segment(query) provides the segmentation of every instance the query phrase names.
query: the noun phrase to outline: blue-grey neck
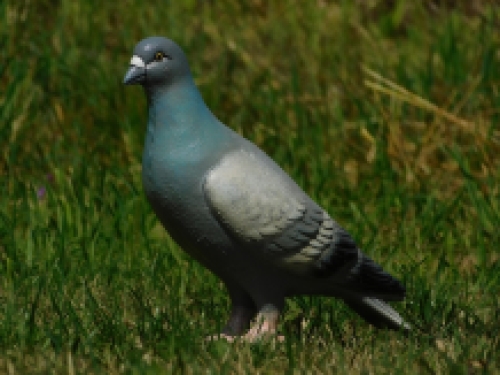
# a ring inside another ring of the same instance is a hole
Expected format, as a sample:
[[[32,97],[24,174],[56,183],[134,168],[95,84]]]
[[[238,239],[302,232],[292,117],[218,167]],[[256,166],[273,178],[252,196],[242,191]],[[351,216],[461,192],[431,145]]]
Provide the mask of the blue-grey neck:
[[[208,213],[192,202],[204,202],[202,186],[206,173],[234,144],[232,140],[234,133],[217,120],[205,104],[192,79],[185,79],[178,86],[172,85],[164,87],[146,88],[149,107],[149,118],[144,150],[142,174],[145,192],[153,208],[164,225],[174,238],[188,247],[191,240],[197,238],[199,229],[196,218],[200,217],[200,210]],[[193,232],[188,236],[184,235],[186,230]]]
[[[196,140],[198,134],[215,131],[220,125],[218,121],[205,104],[200,93],[191,77],[186,77],[178,82],[173,82],[169,85],[161,86],[145,87],[149,110],[148,128],[148,132],[154,132],[158,136],[168,136],[172,140],[179,137],[183,139],[178,139],[190,143]],[[181,142],[177,145],[186,147],[186,143]]]
[[[149,117],[143,157],[143,178],[146,191],[151,199],[155,199],[160,191],[169,191],[169,199],[181,199],[186,193],[186,189],[195,188],[202,180],[206,172],[207,166],[213,165],[226,150],[235,144],[231,140],[233,132],[222,124],[211,112],[205,103],[192,78],[188,76],[164,86],[145,87],[149,106]]]

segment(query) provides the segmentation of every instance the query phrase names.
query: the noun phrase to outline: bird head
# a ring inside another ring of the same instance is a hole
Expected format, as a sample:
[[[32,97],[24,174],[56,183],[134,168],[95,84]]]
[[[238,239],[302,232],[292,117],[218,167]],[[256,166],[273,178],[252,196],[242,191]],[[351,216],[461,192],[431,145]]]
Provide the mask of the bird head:
[[[182,78],[191,76],[187,59],[182,50],[176,43],[169,39],[155,36],[144,39],[135,46],[130,63],[130,67],[125,76],[123,83],[129,85],[136,84],[140,84],[146,88],[169,85]]]

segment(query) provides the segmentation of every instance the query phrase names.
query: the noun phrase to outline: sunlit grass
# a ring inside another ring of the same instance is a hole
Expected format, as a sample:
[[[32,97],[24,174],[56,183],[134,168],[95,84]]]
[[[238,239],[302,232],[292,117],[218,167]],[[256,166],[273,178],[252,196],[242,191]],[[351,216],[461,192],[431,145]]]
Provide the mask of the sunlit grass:
[[[157,373],[161,371],[179,373],[496,373],[500,371],[500,248],[500,127],[500,44],[497,9],[479,1],[461,2],[446,8],[437,1],[395,1],[392,7],[381,1],[296,2],[234,1],[139,2],[104,3],[39,0],[31,2],[1,1],[0,6],[0,184],[0,371],[5,372]],[[146,122],[146,102],[142,91],[121,85],[135,42],[149,35],[167,35],[184,47],[205,100],[219,118],[268,152],[303,188],[353,234],[362,248],[407,285],[407,301],[394,305],[416,328],[407,338],[399,333],[373,330],[340,302],[330,298],[302,297],[288,300],[281,329],[288,338],[284,344],[247,345],[203,342],[204,337],[221,328],[230,303],[221,282],[178,249],[158,223],[144,197],[140,177],[140,161]]]

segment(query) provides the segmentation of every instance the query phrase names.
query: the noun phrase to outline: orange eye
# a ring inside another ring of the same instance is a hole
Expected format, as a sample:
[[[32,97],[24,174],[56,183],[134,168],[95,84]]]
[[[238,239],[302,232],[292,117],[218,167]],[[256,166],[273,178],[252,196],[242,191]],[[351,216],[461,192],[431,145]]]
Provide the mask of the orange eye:
[[[154,60],[157,61],[162,61],[164,57],[164,54],[161,52],[156,52],[155,55]]]

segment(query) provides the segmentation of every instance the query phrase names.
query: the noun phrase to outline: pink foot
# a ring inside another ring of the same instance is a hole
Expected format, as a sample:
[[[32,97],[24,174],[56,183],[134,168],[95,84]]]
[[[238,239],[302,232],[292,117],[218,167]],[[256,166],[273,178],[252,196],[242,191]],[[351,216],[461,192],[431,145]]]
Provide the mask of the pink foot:
[[[279,342],[284,342],[286,338],[282,335],[277,335],[278,313],[274,311],[272,312],[260,312],[257,316],[254,324],[246,334],[242,336],[230,336],[225,334],[213,335],[206,338],[207,341],[212,341],[222,339],[226,340],[228,342],[243,341],[241,342],[254,343],[270,340],[276,340]]]

